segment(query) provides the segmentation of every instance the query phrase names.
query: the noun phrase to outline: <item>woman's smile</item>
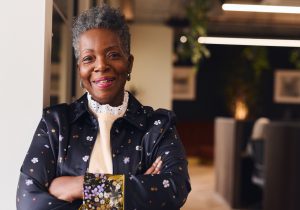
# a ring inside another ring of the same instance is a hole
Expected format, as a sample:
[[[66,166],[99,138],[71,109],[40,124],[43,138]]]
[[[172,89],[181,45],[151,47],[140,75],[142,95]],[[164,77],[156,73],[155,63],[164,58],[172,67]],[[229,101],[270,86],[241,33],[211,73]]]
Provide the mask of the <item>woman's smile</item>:
[[[104,89],[108,88],[112,86],[115,80],[115,77],[102,77],[97,79],[96,79],[93,81],[92,82],[95,86],[96,84],[96,87],[100,89]]]

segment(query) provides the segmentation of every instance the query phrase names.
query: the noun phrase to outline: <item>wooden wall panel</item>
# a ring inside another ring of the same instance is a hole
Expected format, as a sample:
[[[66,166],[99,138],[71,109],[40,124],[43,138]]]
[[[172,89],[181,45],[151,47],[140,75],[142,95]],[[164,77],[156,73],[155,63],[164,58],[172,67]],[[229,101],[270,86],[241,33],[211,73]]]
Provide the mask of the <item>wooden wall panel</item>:
[[[181,139],[186,150],[188,156],[195,156],[200,158],[204,158],[213,159],[214,136],[214,123],[213,121],[209,121],[207,122],[181,122],[177,124],[177,127],[179,135]]]

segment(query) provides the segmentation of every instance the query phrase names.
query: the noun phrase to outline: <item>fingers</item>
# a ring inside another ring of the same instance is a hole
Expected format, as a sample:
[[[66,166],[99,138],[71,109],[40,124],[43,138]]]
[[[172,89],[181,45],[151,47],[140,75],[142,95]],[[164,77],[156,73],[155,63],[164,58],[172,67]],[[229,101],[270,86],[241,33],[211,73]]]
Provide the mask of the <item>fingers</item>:
[[[160,156],[159,156],[152,165],[145,173],[145,175],[148,174],[158,174],[160,173],[160,169],[162,165],[162,161]]]
[[[159,174],[160,173],[160,169],[162,164],[162,162],[160,159],[156,166],[153,172],[151,173],[154,174]]]

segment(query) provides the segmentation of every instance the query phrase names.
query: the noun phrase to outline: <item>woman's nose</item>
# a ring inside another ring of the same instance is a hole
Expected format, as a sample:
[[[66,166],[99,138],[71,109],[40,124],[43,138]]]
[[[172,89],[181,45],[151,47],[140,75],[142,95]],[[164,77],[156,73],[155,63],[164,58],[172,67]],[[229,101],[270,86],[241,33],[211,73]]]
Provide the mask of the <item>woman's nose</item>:
[[[94,70],[96,72],[103,71],[107,71],[109,68],[108,64],[105,58],[98,58],[95,63]]]

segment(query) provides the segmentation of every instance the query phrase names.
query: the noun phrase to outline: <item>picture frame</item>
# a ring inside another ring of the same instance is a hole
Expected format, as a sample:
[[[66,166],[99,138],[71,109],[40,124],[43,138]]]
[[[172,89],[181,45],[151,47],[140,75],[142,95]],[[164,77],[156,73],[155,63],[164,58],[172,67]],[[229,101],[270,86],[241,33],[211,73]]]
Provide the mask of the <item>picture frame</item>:
[[[300,70],[277,70],[275,71],[274,84],[274,102],[277,103],[299,104],[300,104]]]
[[[182,67],[175,67],[173,73],[173,100],[195,100],[196,96],[196,71],[193,67],[189,66],[184,66]]]

